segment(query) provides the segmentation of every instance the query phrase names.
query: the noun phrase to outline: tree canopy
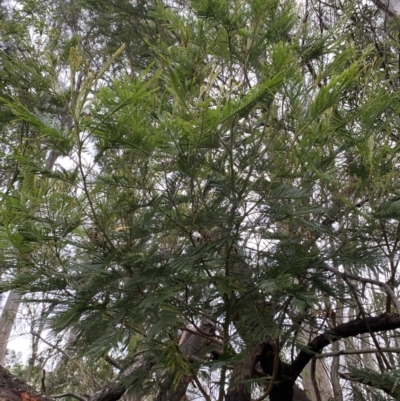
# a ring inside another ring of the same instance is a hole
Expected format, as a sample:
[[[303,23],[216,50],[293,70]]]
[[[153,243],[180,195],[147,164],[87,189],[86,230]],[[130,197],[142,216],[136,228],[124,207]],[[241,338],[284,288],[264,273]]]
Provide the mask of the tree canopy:
[[[45,396],[110,401],[126,396],[136,400],[178,401],[198,397],[208,401],[312,400],[388,400],[400,398],[398,365],[400,316],[399,283],[400,183],[399,179],[400,39],[395,3],[387,7],[378,2],[350,1],[303,2],[268,0],[231,1],[221,0],[158,1],[20,0],[12,7],[2,4],[0,66],[1,189],[0,241],[2,266],[0,292],[10,291],[29,305],[41,305],[41,312],[31,330],[36,339],[31,365],[49,373],[38,377]],[[7,372],[0,371],[3,388],[13,392]],[[46,346],[47,358],[36,359],[40,342]],[[26,388],[15,393],[39,397]]]

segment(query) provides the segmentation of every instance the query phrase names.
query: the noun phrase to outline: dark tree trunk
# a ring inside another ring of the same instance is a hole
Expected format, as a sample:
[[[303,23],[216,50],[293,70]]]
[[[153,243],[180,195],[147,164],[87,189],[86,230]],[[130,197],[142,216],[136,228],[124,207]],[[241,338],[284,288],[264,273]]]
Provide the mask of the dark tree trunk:
[[[250,381],[254,376],[254,370],[259,358],[263,348],[263,344],[258,344],[247,352],[248,353],[244,359],[235,365],[232,373],[232,377],[230,387],[226,396],[225,397],[225,401],[250,401],[251,399]]]
[[[0,400],[3,401],[54,401],[53,399],[49,398],[38,392],[32,387],[25,382],[12,375],[8,370],[1,366],[0,367]]]

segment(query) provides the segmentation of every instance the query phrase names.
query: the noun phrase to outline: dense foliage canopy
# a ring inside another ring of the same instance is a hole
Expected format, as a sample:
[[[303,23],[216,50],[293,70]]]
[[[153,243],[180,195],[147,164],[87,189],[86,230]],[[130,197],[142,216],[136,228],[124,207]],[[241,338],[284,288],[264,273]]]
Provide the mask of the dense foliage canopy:
[[[399,287],[400,193],[399,155],[400,137],[400,22],[392,10],[367,1],[192,0],[188,1],[72,0],[21,0],[12,5],[2,4],[0,66],[0,175],[1,191],[0,238],[2,273],[1,291],[20,295],[29,306],[40,304],[37,320],[32,323],[36,359],[40,340],[47,348],[32,366],[54,371],[46,379],[36,372],[46,394],[90,394],[90,400],[117,400],[128,390],[129,398],[168,401],[199,397],[209,401],[260,400],[387,400],[400,398],[398,365],[400,314]]]

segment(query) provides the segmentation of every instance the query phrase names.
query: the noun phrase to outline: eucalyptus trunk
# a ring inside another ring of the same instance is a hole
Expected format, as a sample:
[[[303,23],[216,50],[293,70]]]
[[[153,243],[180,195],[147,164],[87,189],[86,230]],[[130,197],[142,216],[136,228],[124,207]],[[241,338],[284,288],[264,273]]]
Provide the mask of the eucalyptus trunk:
[[[5,363],[6,354],[11,332],[19,309],[22,297],[22,294],[15,290],[11,290],[9,293],[0,318],[0,364],[4,367]]]

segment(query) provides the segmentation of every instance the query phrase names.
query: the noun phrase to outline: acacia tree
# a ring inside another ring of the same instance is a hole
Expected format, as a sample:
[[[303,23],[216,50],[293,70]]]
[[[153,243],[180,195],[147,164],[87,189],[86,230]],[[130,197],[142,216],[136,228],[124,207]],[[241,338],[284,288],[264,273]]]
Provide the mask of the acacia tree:
[[[91,394],[91,400],[118,400],[128,389],[137,397],[153,396],[160,400],[179,400],[191,393],[209,400],[259,400],[340,399],[350,394],[354,399],[399,397],[395,329],[400,328],[400,304],[397,298],[398,190],[397,154],[398,140],[398,61],[396,23],[372,4],[345,2],[308,5],[303,12],[291,2],[264,1],[236,2],[194,0],[184,5],[158,3],[149,13],[148,24],[159,30],[157,35],[136,37],[151,55],[153,63],[134,68],[121,47],[114,56],[94,58],[101,64],[91,70],[87,48],[77,45],[68,47],[70,90],[66,104],[72,122],[68,139],[73,168],[63,167],[57,174],[46,171],[27,155],[20,159],[28,167],[17,172],[26,189],[21,199],[5,193],[2,234],[7,252],[25,255],[29,268],[8,267],[9,282],[3,288],[39,296],[49,307],[49,327],[56,332],[74,331],[72,346],[93,361],[104,357],[120,369],[120,376]],[[30,143],[64,143],[45,118],[12,94],[2,99],[6,111],[39,134]],[[328,379],[333,382],[332,388],[320,388],[318,358],[325,347],[331,347]],[[374,352],[376,360],[345,358],[340,354],[366,354]],[[113,81],[102,77],[111,68],[118,73]],[[300,376],[310,361],[309,375]],[[302,394],[300,385],[311,391]]]

